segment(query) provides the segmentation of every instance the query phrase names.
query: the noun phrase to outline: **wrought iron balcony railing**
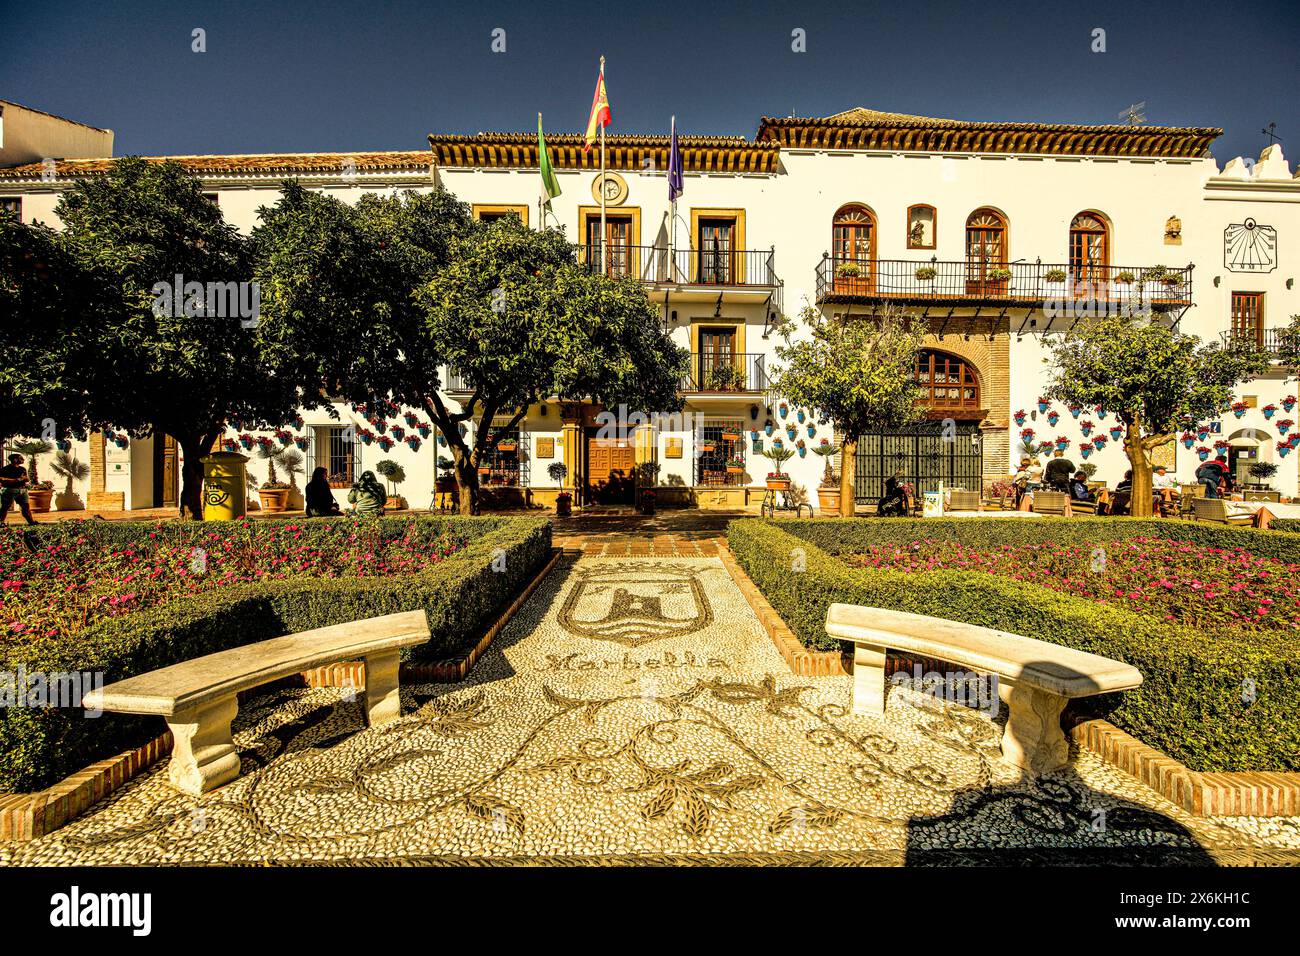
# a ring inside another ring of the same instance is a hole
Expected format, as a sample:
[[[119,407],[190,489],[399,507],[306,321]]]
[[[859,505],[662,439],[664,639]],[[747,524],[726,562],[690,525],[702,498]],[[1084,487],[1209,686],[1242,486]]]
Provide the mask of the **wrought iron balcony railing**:
[[[983,260],[927,261],[867,259],[840,259],[826,255],[817,267],[816,290],[818,302],[889,301],[955,304],[991,304],[1031,307],[1054,301],[1069,303],[1092,300],[1157,310],[1184,307],[1191,305],[1192,269],[1157,266],[1086,266],[1022,262],[1000,263]]]
[[[1243,342],[1254,345],[1258,349],[1269,353],[1274,356],[1278,356],[1282,347],[1282,329],[1276,328],[1231,329],[1220,333],[1220,339],[1226,346],[1235,342]]]
[[[774,266],[774,250],[732,250],[723,248],[671,250],[664,246],[636,246],[611,244],[608,249],[608,259],[602,263],[602,250],[599,244],[577,246],[579,261],[595,272],[605,271],[609,275],[618,277],[627,276],[652,285],[695,285],[715,287],[736,287],[773,288],[779,285]]]
[[[691,393],[765,392],[769,386],[765,366],[765,355],[761,353],[692,353],[689,372],[682,378],[679,391]]]

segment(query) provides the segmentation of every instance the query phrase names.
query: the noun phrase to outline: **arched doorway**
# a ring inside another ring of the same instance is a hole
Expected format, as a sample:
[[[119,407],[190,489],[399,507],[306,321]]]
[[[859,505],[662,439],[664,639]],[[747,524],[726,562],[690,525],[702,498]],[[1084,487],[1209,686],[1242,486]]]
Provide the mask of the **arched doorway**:
[[[870,293],[874,288],[876,245],[876,227],[875,216],[865,205],[849,204],[840,208],[834,216],[832,235],[832,265],[835,291],[854,294]]]
[[[1007,219],[998,211],[989,207],[982,207],[969,214],[966,227],[966,251],[967,295],[1004,296],[1008,286],[1007,278],[997,270],[1005,270],[1007,263]]]
[[[918,494],[943,488],[982,491],[983,454],[980,422],[986,417],[979,374],[972,364],[956,355],[928,348],[918,353],[916,378],[923,388],[919,401],[930,409],[927,420],[904,428],[879,430],[859,436],[855,466],[855,500],[871,504],[882,496],[886,479],[901,468]]]
[[[1089,296],[1093,287],[1104,287],[1109,278],[1110,229],[1108,220],[1100,213],[1093,211],[1084,211],[1075,216],[1071,222],[1069,236],[1069,273],[1076,295]]]

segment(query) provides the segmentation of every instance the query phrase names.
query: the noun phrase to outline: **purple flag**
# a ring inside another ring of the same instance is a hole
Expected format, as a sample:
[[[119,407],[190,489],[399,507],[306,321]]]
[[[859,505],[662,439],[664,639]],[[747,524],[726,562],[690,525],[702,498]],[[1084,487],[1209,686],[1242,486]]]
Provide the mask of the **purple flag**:
[[[672,120],[672,126],[670,152],[668,166],[668,181],[670,202],[674,202],[683,194],[683,175],[682,162],[676,130],[674,116]]]

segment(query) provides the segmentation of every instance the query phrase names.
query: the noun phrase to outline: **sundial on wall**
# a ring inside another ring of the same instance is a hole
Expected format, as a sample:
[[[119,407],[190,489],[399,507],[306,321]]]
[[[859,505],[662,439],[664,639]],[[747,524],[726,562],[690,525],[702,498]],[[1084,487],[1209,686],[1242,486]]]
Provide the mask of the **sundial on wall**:
[[[1252,218],[1248,218],[1241,224],[1229,225],[1224,232],[1225,266],[1230,272],[1247,273],[1264,273],[1273,271],[1276,267],[1277,257],[1277,243],[1276,228],[1259,224]]]

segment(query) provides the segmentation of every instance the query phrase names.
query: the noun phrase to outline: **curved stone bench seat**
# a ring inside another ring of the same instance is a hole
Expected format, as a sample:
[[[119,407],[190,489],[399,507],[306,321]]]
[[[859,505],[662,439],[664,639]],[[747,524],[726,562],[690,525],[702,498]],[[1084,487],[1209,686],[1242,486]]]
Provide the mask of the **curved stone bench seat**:
[[[1069,699],[1125,690],[1139,686],[1143,676],[1132,666],[1105,657],[1003,631],[901,611],[836,603],[830,606],[826,622],[827,634],[855,644],[853,712],[876,715],[884,713],[886,686],[885,666],[887,649],[950,662],[977,673],[997,676],[999,697],[1008,707],[1009,714],[1001,742],[1004,760],[1035,775],[1059,768],[1067,762],[1068,745],[1060,725],[1060,714]]]
[[[400,717],[399,674],[400,649],[427,642],[431,634],[424,611],[410,611],[321,628],[233,648],[169,666],[108,685],[84,697],[87,709],[164,716],[175,740],[168,777],[179,790],[196,796],[237,778],[240,762],[231,738],[231,723],[237,712],[238,693],[327,664],[359,660],[365,661],[365,710],[371,727]]]

